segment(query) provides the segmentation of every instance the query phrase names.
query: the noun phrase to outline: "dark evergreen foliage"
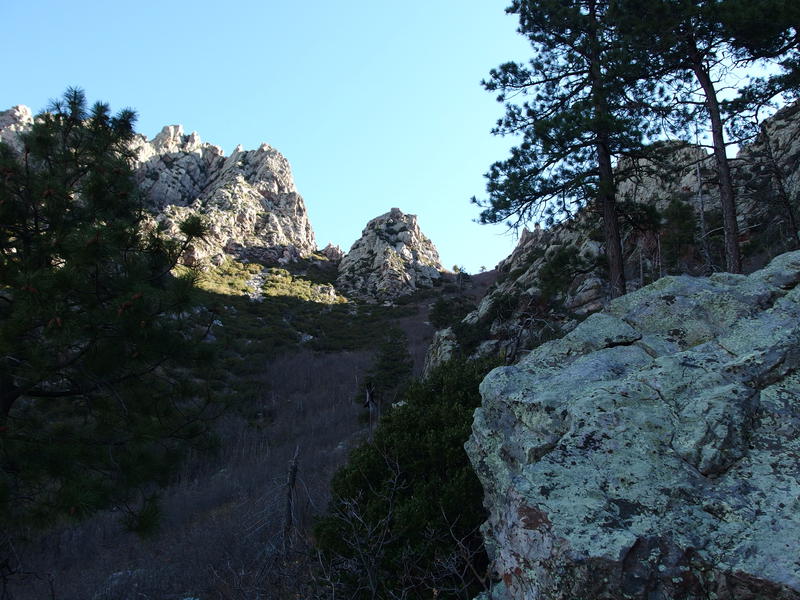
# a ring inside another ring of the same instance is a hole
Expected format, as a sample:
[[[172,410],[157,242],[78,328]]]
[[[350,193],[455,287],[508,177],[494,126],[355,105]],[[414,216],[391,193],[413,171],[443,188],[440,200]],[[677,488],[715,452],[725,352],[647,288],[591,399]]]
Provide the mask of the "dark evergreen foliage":
[[[779,94],[788,92],[791,97],[796,97],[800,90],[800,3],[790,0],[725,0],[720,3],[720,12],[721,22],[739,59],[749,62],[765,59],[775,62],[781,67],[780,71],[769,76],[759,78],[751,85],[742,90],[742,98],[749,104],[765,102]],[[737,110],[742,107],[734,105]]]
[[[470,312],[475,308],[474,302],[460,296],[456,296],[451,298],[439,298],[433,305],[429,314],[429,320],[432,325],[438,329],[449,327],[459,322]]]
[[[790,90],[796,83],[797,51],[797,26],[800,19],[799,4],[775,0],[612,0],[611,10],[621,36],[633,46],[647,53],[653,76],[675,91],[686,108],[674,122],[677,130],[695,128],[697,117],[707,119],[710,127],[723,215],[725,238],[725,262],[728,272],[742,272],[734,187],[726,147],[731,143],[740,143],[758,132],[758,124],[763,117],[759,112],[776,94]],[[759,79],[745,88],[734,102],[722,102],[720,91],[732,67],[750,64],[760,59],[779,60],[784,68],[782,74]],[[695,105],[702,110],[695,118],[687,119]],[[731,142],[726,139],[725,126],[735,139]]]
[[[369,389],[370,399],[378,405],[395,402],[410,382],[412,373],[413,361],[408,351],[408,341],[406,336],[400,329],[390,328],[383,335],[378,346],[375,361],[365,377],[364,390]]]
[[[697,252],[696,245],[697,216],[690,204],[674,198],[666,208],[663,215],[664,221],[661,228],[661,253],[663,266],[668,274],[678,274],[689,271],[689,266],[685,263],[693,258],[693,254]]]
[[[154,226],[148,226],[132,176],[129,142],[133,135],[134,112],[126,109],[113,116],[105,103],[87,109],[83,92],[71,89],[36,120],[30,132],[22,136],[23,152],[19,155],[0,144],[0,516],[0,525],[52,522],[61,515],[82,516],[112,505],[125,510],[129,526],[140,531],[156,522],[156,488],[167,483],[187,441],[200,439],[208,406],[207,394],[176,367],[175,356],[187,364],[193,357],[192,322],[187,315],[194,279],[191,273],[176,279],[169,273],[188,242],[205,231],[198,218],[183,223],[184,241],[166,240]]]
[[[389,412],[382,420],[374,436],[374,443],[361,446],[352,453],[348,464],[337,473],[332,484],[333,497],[328,515],[315,527],[318,545],[341,579],[343,597],[361,598],[376,597],[388,598],[404,589],[408,598],[429,598],[435,587],[446,597],[471,598],[486,561],[477,527],[485,519],[481,488],[462,447],[470,433],[473,411],[480,403],[478,385],[494,362],[454,360],[439,367],[425,381],[413,383],[404,396],[405,404]],[[471,584],[465,587],[459,573]]]
[[[609,2],[602,0],[578,0],[567,2],[559,0],[516,0],[507,11],[520,15],[519,31],[529,39],[535,54],[528,64],[507,63],[492,71],[490,80],[483,83],[487,90],[500,92],[498,99],[506,104],[506,115],[498,123],[493,133],[520,135],[523,143],[512,149],[510,158],[494,164],[486,175],[488,200],[482,202],[481,222],[497,222],[510,219],[516,225],[542,216],[547,223],[587,206],[597,211],[602,220],[613,295],[625,293],[621,246],[617,220],[614,173],[612,167],[613,158],[641,154],[645,142],[659,130],[660,124],[653,116],[661,90],[651,78],[644,52],[636,53],[617,36],[614,23],[609,17]]]

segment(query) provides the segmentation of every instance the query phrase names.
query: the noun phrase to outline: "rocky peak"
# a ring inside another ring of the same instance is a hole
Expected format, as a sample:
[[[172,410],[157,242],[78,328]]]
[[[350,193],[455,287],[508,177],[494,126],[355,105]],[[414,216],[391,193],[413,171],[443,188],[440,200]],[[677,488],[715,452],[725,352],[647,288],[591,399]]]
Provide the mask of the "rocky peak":
[[[356,241],[340,263],[337,286],[346,293],[371,301],[385,301],[409,294],[421,288],[429,288],[438,280],[443,269],[435,246],[420,230],[416,215],[405,214],[398,208],[392,208],[389,212],[369,221],[363,231],[360,239]]]
[[[31,110],[27,106],[21,105],[17,105],[8,110],[0,112],[0,141],[9,145],[19,153],[22,149],[18,138],[19,134],[29,129],[33,122],[33,116]]]
[[[564,337],[536,348],[516,365],[493,370],[481,384],[482,405],[476,412],[467,451],[484,488],[488,520],[482,529],[496,571],[504,582],[490,594],[496,600],[599,598],[800,598],[800,476],[796,467],[800,448],[800,354],[796,351],[800,329],[800,251],[776,257],[768,267],[749,276],[719,273],[707,278],[684,276],[667,277],[611,302],[604,311],[591,316]]]
[[[333,262],[337,262],[341,261],[345,254],[340,247],[329,242],[323,249],[318,251],[329,260]]]
[[[185,263],[198,266],[208,262],[221,263],[226,255],[267,262],[284,262],[312,253],[317,247],[302,197],[297,192],[288,161],[277,150],[264,143],[258,149],[247,151],[240,146],[227,158],[220,147],[202,141],[197,133],[185,134],[182,125],[165,126],[151,141],[142,135],[135,135],[130,148],[136,153],[135,174],[138,185],[155,217],[169,232],[178,235],[178,225],[188,216],[198,214],[206,220],[210,229],[208,237],[191,245],[184,256]],[[21,105],[0,113],[0,140],[21,151],[18,135],[33,124],[34,118],[29,108]]]
[[[201,141],[196,132],[186,136],[181,125],[165,126],[156,137],[149,141],[143,136],[137,136],[132,146],[137,151],[136,178],[150,205],[159,213],[158,220],[177,233],[177,225],[190,214],[201,214],[211,226],[209,236],[188,249],[185,258],[189,264],[200,264],[207,259],[217,263],[227,254],[250,260],[285,262],[310,253],[317,247],[302,197],[297,192],[288,162],[277,150],[264,143],[257,150],[245,151],[240,145],[227,158],[221,148]]]

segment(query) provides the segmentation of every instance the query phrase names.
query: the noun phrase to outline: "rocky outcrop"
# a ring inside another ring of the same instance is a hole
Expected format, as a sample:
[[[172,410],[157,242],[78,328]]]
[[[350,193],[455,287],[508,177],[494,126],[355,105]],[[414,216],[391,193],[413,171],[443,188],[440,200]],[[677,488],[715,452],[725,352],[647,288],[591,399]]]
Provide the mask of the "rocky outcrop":
[[[246,151],[239,147],[227,158],[219,147],[202,142],[196,132],[185,136],[181,126],[167,126],[150,142],[143,136],[137,136],[132,146],[137,153],[136,178],[150,205],[158,214],[157,220],[177,235],[179,223],[188,216],[200,214],[209,226],[209,235],[189,248],[184,258],[189,265],[200,264],[208,260],[220,265],[226,254],[249,260],[265,262],[283,262],[307,255],[315,250],[316,244],[302,197],[297,193],[288,161],[275,149],[264,143],[256,150]]]
[[[435,368],[449,361],[457,354],[459,347],[457,337],[452,329],[448,327],[435,332],[426,353],[422,376],[423,380],[427,378]]]
[[[229,156],[225,156],[221,148],[201,141],[196,133],[185,135],[180,125],[166,126],[152,141],[138,134],[131,143],[131,149],[136,153],[135,176],[148,205],[157,220],[168,232],[178,235],[179,224],[188,216],[201,215],[209,226],[208,237],[190,245],[183,258],[188,265],[201,265],[207,262],[222,264],[226,255],[265,262],[284,262],[312,253],[317,247],[303,200],[296,190],[288,161],[275,149],[264,143],[258,150],[246,151],[239,147]],[[17,106],[0,114],[0,139],[20,151],[18,135],[29,129],[33,122],[31,110],[24,106]]]
[[[516,365],[493,370],[481,384],[482,407],[477,409],[467,451],[483,485],[489,516],[483,530],[489,552],[503,583],[492,593],[496,599],[563,600],[578,598],[639,599],[721,599],[800,599],[800,378],[800,252],[784,254],[750,276],[719,273],[708,278],[668,277],[611,302],[604,311],[592,315],[567,335],[538,347]]]
[[[469,329],[469,343],[458,340],[462,352],[469,355],[503,354],[510,363],[551,336],[568,332],[587,316],[602,309],[610,300],[603,246],[603,235],[598,215],[583,210],[570,221],[545,229],[524,230],[512,255],[497,265],[498,283],[465,319],[460,330]],[[667,274],[705,275],[724,269],[721,211],[713,157],[701,148],[682,142],[658,144],[650,160],[622,161],[617,170],[620,212],[633,215],[633,220],[621,219],[622,242],[628,291],[635,290]],[[771,257],[799,246],[800,236],[794,233],[800,224],[797,201],[800,196],[800,103],[785,108],[764,122],[761,134],[732,161],[736,184],[740,239],[746,273],[760,267]]]
[[[368,222],[360,237],[340,262],[337,287],[346,294],[372,301],[390,301],[413,292],[421,288],[429,288],[438,280],[443,269],[435,246],[420,230],[415,215],[405,214],[396,207],[391,211]]]
[[[319,253],[330,261],[335,262],[341,261],[344,256],[344,252],[338,245],[334,245],[329,242]]]
[[[19,139],[19,134],[28,130],[33,125],[33,116],[31,110],[27,106],[21,105],[17,105],[8,110],[0,112],[0,141],[9,145],[17,152],[22,152],[22,145]]]

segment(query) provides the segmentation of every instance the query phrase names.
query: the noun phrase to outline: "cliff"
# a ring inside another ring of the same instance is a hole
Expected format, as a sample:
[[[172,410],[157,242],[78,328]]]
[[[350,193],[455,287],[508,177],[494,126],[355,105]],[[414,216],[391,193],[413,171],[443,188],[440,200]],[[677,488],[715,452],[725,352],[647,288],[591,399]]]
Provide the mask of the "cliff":
[[[138,154],[136,177],[149,205],[159,214],[158,218],[168,229],[177,232],[177,224],[190,214],[201,214],[210,226],[209,237],[190,248],[185,258],[189,264],[200,263],[207,258],[219,264],[225,254],[263,262],[284,261],[310,254],[317,247],[302,197],[297,193],[288,161],[275,149],[264,143],[257,150],[245,151],[239,147],[227,158],[220,148],[200,141],[198,134],[184,135],[181,126],[167,126],[151,141],[138,135],[133,145]]]
[[[431,347],[431,365],[457,351],[476,356],[502,354],[510,362],[544,341],[571,331],[583,318],[601,309],[610,299],[600,218],[589,208],[567,221],[546,229],[524,230],[513,253],[497,265],[498,283],[456,329],[457,347],[449,337],[448,348]],[[668,274],[708,275],[724,269],[721,212],[713,157],[701,148],[684,143],[665,143],[655,146],[652,158],[622,162],[617,168],[619,213],[628,292],[635,290]],[[732,160],[736,189],[740,240],[746,273],[763,266],[770,258],[800,246],[796,201],[800,194],[800,103],[784,108],[765,122],[760,134]]]

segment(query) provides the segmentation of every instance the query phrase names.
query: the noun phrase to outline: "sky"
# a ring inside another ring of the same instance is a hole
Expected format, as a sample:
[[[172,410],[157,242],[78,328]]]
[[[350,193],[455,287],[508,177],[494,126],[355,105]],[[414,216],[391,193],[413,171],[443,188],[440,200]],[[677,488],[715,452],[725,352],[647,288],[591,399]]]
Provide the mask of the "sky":
[[[516,16],[504,14],[509,0],[309,0],[305,1],[245,0],[231,4],[201,0],[141,0],[133,2],[31,0],[4,5],[0,53],[4,58],[0,99],[0,111],[22,103],[38,112],[70,86],[83,87],[90,101],[104,100],[115,110],[131,106],[139,115],[137,130],[152,139],[164,125],[177,124],[230,153],[238,144],[253,150],[264,141],[279,150],[291,163],[296,185],[305,202],[320,248],[330,242],[348,250],[369,220],[395,207],[418,216],[421,230],[435,243],[446,269],[458,265],[472,272],[491,267],[509,254],[517,241],[505,225],[480,225],[474,222],[480,211],[469,199],[486,195],[484,174],[494,161],[504,159],[515,140],[490,135],[504,108],[479,83],[500,63],[528,58],[530,46],[516,31]]]

